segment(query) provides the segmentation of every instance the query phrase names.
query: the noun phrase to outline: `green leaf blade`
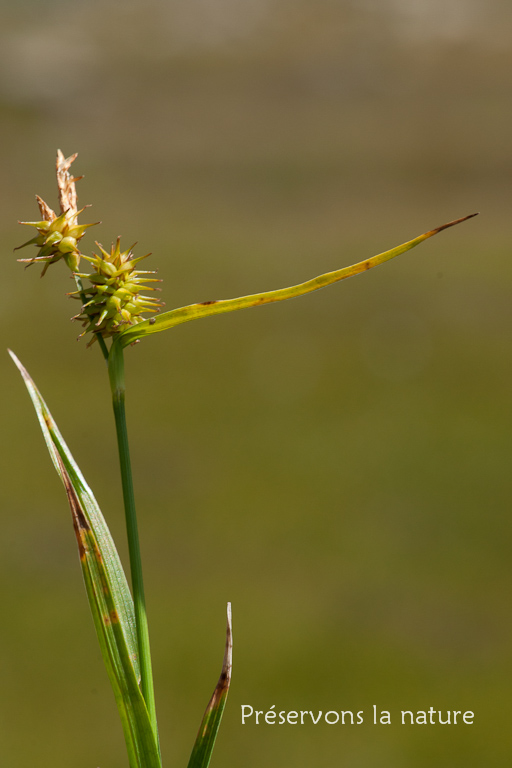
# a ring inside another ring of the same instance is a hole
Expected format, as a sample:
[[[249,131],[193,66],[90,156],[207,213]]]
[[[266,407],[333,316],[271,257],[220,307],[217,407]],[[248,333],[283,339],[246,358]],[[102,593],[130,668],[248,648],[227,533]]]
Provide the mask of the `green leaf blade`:
[[[64,466],[76,491],[90,527],[95,531],[101,551],[103,552],[109,577],[116,592],[116,597],[120,604],[120,613],[128,647],[132,656],[136,677],[140,677],[139,664],[133,601],[119,556],[109,530],[95,498],[66,444],[46,404],[34,382],[15,354],[9,349],[10,355],[21,374],[35,408],[45,441],[54,465],[62,480],[61,464]]]
[[[122,724],[131,768],[162,768],[158,744],[139,685],[138,657],[133,615],[133,603],[124,572],[108,528],[96,502],[32,379],[12,351],[11,356],[21,372],[37,413],[50,454],[57,471],[63,482],[71,509],[85,586],[103,658],[114,693]]]
[[[72,513],[86,589],[103,657],[115,696],[125,735],[130,764],[134,768],[162,768],[158,748],[145,703],[142,696],[134,670],[113,591],[98,542],[93,529],[89,525],[80,505],[78,497],[63,464],[62,473]]]
[[[364,272],[412,249],[429,238],[446,229],[472,218],[478,214],[471,214],[438,227],[392,249],[350,266],[321,275],[303,283],[286,288],[225,300],[208,301],[171,310],[144,321],[125,330],[117,336],[116,342],[124,347],[152,334],[169,329],[179,324],[192,320],[241,309],[254,307],[298,297]]]
[[[232,628],[231,605],[228,602],[227,613],[226,644],[222,670],[216,687],[204,714],[192,752],[187,768],[208,768],[223,714],[230,686],[232,665]]]

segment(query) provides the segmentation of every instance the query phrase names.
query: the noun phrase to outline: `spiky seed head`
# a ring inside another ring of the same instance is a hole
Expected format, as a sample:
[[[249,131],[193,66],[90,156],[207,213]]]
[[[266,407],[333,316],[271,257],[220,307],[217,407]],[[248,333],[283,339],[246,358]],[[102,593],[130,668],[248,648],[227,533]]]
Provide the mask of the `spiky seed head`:
[[[84,258],[91,263],[93,270],[90,274],[78,273],[79,277],[87,280],[92,284],[83,290],[86,300],[81,311],[74,319],[79,320],[85,328],[81,336],[91,332],[93,336],[89,344],[93,343],[98,335],[106,338],[119,333],[127,327],[139,323],[144,319],[142,315],[148,313],[158,313],[164,304],[155,298],[141,295],[140,290],[155,291],[156,289],[145,284],[162,281],[147,276],[155,272],[140,271],[134,268],[138,262],[150,255],[134,258],[132,251],[133,246],[122,252],[119,237],[108,253],[98,242],[99,254]],[[69,295],[79,297],[79,291]]]
[[[80,253],[78,249],[78,243],[85,233],[86,229],[94,224],[78,225],[78,215],[85,209],[77,210],[77,199],[75,182],[82,177],[72,177],[68,170],[76,158],[76,154],[66,158],[58,149],[56,166],[57,182],[59,195],[60,213],[59,217],[39,196],[36,196],[42,220],[21,223],[35,228],[38,234],[16,249],[22,248],[28,245],[34,245],[39,249],[36,257],[18,260],[29,266],[36,262],[44,262],[43,276],[50,265],[63,259],[72,272],[78,270],[80,262]]]
[[[37,235],[20,246],[16,250],[34,244],[39,250],[35,257],[27,259],[19,259],[20,262],[25,262],[28,266],[36,262],[45,262],[42,274],[45,273],[49,265],[57,262],[63,259],[71,271],[75,271],[79,268],[80,260],[80,254],[78,244],[88,227],[94,224],[79,225],[76,220],[81,211],[72,212],[66,211],[58,216],[45,204],[44,215],[51,216],[40,221],[19,223],[34,227],[37,231]]]

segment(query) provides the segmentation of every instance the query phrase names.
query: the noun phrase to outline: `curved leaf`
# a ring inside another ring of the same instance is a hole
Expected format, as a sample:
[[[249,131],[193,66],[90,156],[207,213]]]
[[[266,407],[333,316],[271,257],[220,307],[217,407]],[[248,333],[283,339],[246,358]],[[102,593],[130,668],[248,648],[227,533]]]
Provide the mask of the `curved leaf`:
[[[162,331],[188,321],[208,316],[271,303],[297,297],[327,286],[375,267],[411,249],[445,229],[451,227],[477,215],[475,213],[438,227],[390,250],[348,267],[321,275],[301,284],[282,289],[225,300],[209,301],[191,305],[166,312],[128,328],[118,335],[116,342],[124,347],[148,335]]]
[[[55,467],[62,479],[62,464],[68,473],[89,525],[95,532],[101,550],[104,556],[109,578],[116,592],[122,623],[136,676],[140,678],[137,642],[133,601],[118,553],[108,528],[94,496],[66,444],[45,402],[30,375],[13,352],[9,349],[9,354],[20,371],[34,406],[51,457]]]
[[[139,686],[140,677],[133,603],[124,572],[114,543],[99,507],[63,439],[44,401],[29,374],[14,354],[9,352],[22,375],[32,400],[54,465],[64,485],[72,513],[86,589],[104,661],[114,692],[123,727],[131,768],[161,768],[158,745]]]

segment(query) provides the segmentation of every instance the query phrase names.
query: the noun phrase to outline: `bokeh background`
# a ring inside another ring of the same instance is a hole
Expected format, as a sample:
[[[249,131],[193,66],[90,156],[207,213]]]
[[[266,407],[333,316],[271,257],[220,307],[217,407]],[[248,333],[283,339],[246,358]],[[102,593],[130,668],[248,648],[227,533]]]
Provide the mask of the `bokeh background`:
[[[221,667],[226,601],[234,603],[235,663],[232,691],[211,766],[346,768],[493,768],[507,764],[512,754],[512,643],[510,339],[511,335],[512,9],[508,0],[107,0],[3,1],[0,28],[1,244],[4,252],[0,309],[3,347],[13,347],[38,383],[126,555],[114,434],[105,367],[98,350],[77,342],[66,269],[52,266],[45,279],[16,263],[12,248],[28,237],[16,220],[36,218],[35,192],[55,205],[54,151],[79,152],[80,202],[95,206],[83,219],[103,221],[82,243],[137,240],[160,270],[167,307],[273,289],[358,261],[459,216],[481,210],[480,217],[447,232],[383,267],[300,300],[187,324],[149,339],[127,353],[128,410],[146,577],[164,765],[185,767],[199,722]],[[2,763],[10,768],[115,768],[126,765],[122,735],[88,611],[66,502],[21,380],[6,354],[2,354],[0,591],[2,600],[0,728]],[[266,709],[388,709],[394,718],[391,726],[241,726],[240,704]],[[424,710],[474,710],[474,726],[400,726],[400,709]]]

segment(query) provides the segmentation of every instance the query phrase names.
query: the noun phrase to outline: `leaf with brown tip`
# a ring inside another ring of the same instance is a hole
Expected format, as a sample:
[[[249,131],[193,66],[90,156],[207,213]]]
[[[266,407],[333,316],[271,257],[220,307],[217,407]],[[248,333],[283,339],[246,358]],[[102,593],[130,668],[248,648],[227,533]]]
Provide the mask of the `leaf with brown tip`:
[[[350,266],[321,275],[303,283],[286,288],[225,300],[206,301],[171,310],[144,321],[125,330],[117,336],[115,343],[120,344],[124,347],[148,335],[162,331],[188,321],[213,315],[276,302],[298,297],[369,270],[409,250],[442,231],[465,221],[479,214],[475,213],[442,225],[392,249]]]
[[[232,632],[231,603],[227,604],[227,618],[226,641],[224,659],[220,677],[203,717],[187,768],[208,768],[227,699],[231,679],[232,661]]]

